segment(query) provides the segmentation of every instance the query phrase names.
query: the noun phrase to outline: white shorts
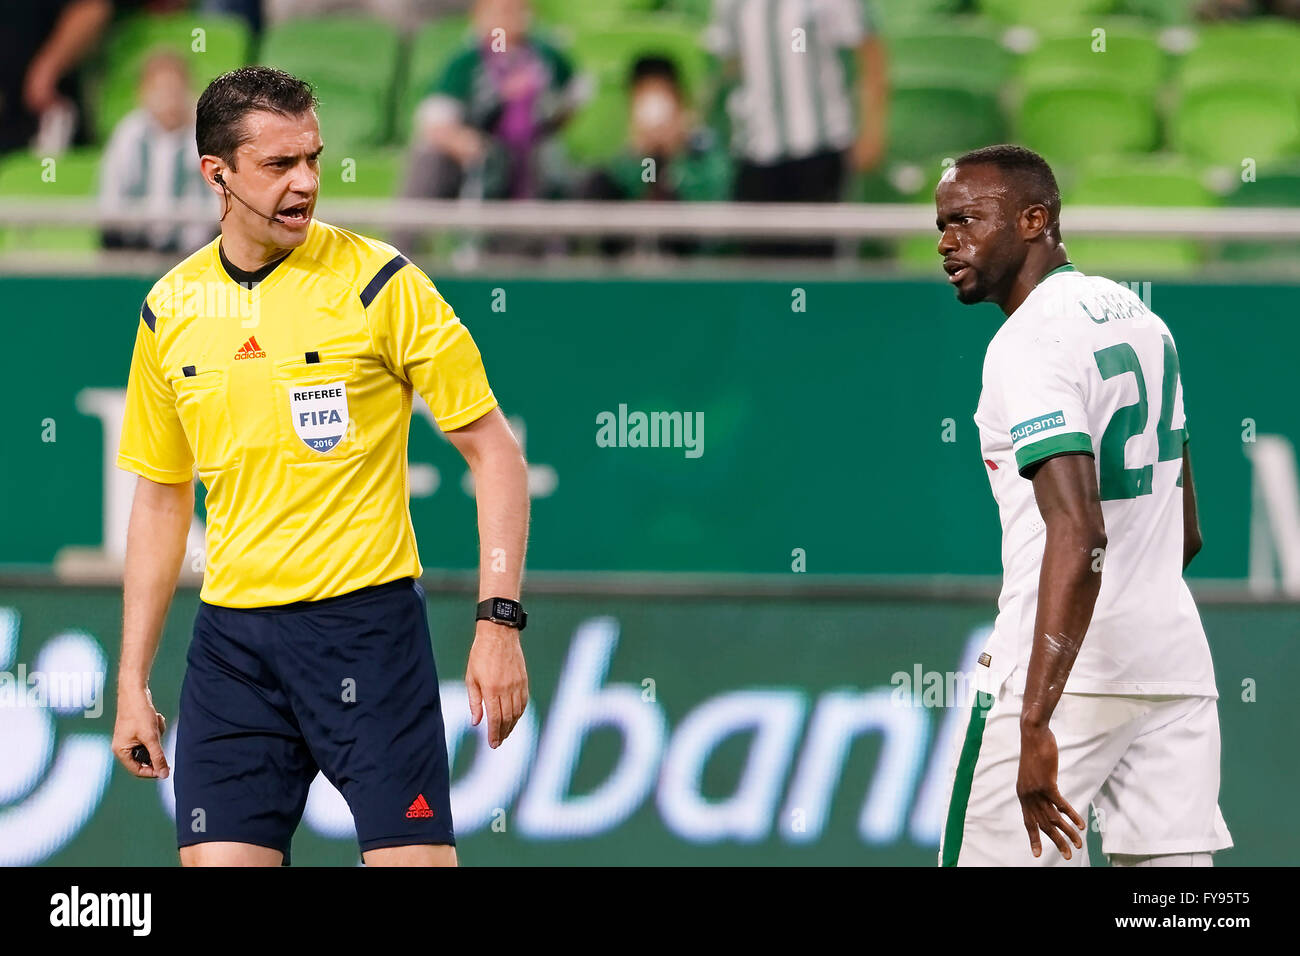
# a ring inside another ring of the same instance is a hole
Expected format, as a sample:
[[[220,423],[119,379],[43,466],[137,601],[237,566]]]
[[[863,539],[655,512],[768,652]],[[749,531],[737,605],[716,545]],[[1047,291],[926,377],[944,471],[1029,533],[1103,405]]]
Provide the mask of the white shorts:
[[[1058,744],[1058,790],[1100,836],[1104,854],[1150,855],[1217,851],[1233,845],[1218,806],[1220,775],[1220,737],[1215,698],[1090,695],[1065,693],[1051,717],[1050,728]],[[949,802],[940,849],[940,865],[1013,866],[1088,865],[1087,844],[1066,862],[1048,834],[1040,833],[1042,856],[1033,858],[1016,788],[1019,767],[1021,698],[1006,680],[997,695],[977,694],[965,734],[957,739],[949,767]]]

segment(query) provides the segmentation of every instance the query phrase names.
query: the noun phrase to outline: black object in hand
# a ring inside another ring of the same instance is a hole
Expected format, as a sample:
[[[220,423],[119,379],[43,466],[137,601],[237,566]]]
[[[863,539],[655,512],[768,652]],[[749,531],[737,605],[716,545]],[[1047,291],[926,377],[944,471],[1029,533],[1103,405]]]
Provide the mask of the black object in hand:
[[[144,766],[152,766],[150,756],[146,747],[142,744],[137,744],[132,748],[131,755],[132,759]]]

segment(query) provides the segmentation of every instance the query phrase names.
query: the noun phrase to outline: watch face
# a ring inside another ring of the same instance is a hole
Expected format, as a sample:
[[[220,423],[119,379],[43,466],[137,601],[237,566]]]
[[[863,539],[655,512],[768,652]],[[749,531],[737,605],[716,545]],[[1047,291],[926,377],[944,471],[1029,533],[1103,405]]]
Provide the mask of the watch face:
[[[494,602],[493,617],[503,620],[514,621],[517,617],[514,604],[507,601],[498,600]]]

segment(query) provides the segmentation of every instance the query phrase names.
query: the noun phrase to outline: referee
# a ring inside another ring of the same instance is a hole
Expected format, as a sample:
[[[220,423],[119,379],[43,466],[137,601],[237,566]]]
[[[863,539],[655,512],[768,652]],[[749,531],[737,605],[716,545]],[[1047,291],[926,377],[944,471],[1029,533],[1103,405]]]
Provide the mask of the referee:
[[[408,499],[407,441],[414,389],[426,400],[439,426],[469,464],[477,492],[480,546],[480,601],[465,681],[474,725],[486,715],[489,744],[495,748],[511,731],[527,704],[527,676],[518,634],[527,620],[518,602],[529,515],[525,461],[489,386],[476,343],[426,275],[390,245],[315,220],[322,145],[311,86],[280,70],[249,66],[214,79],[197,104],[196,137],[202,176],[223,200],[221,236],[176,266],[155,285],[141,305],[117,464],[138,475],[125,558],[123,643],[113,746],[117,758],[138,778],[169,775],[161,741],[166,722],[152,702],[147,680],[182,562],[194,503],[193,471],[207,487],[207,564],[180,700],[175,773],[177,837],[182,865],[288,865],[292,837],[319,769],[349,803],[366,865],[455,865],[445,736]],[[131,755],[137,744],[148,750],[148,764]]]

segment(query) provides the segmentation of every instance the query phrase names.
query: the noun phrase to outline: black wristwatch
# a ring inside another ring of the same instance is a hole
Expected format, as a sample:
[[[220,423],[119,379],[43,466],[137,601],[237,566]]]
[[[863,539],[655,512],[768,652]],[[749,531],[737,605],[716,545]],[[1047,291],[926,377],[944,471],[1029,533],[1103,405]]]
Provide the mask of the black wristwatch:
[[[522,631],[526,627],[527,615],[519,602],[506,598],[495,597],[486,599],[477,605],[476,620],[486,620]]]

